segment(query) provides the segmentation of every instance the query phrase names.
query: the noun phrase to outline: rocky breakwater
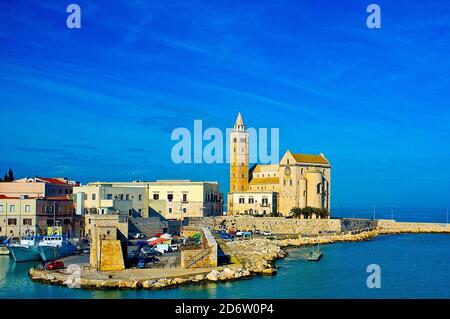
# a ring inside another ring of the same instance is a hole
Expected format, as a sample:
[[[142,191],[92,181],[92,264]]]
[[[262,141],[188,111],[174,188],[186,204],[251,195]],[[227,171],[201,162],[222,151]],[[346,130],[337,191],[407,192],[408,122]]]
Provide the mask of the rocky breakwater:
[[[237,259],[242,267],[251,273],[259,274],[272,275],[276,273],[276,268],[274,264],[275,260],[285,257],[285,253],[280,244],[279,241],[262,238],[256,238],[258,239],[244,240],[231,242],[227,242],[227,246]]]
[[[50,284],[89,289],[157,289],[170,288],[182,285],[235,280],[242,279],[249,277],[253,274],[248,270],[230,265],[230,267],[219,267],[203,274],[189,275],[181,277],[167,278],[168,277],[152,279],[139,278],[117,279],[99,272],[94,276],[87,276],[82,273],[78,279],[74,279],[65,270],[53,271],[47,271],[43,269],[31,268],[29,271],[29,275],[33,281],[36,281]]]

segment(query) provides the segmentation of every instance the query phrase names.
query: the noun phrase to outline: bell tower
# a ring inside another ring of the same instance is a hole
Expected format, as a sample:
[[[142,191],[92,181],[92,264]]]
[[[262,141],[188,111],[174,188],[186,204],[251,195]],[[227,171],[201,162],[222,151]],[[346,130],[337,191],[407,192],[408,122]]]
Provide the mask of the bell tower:
[[[241,114],[239,112],[233,130],[230,135],[230,190],[228,207],[228,211],[232,214],[232,193],[248,191],[249,187],[248,174],[249,174],[248,163],[248,156],[249,134],[246,130]]]

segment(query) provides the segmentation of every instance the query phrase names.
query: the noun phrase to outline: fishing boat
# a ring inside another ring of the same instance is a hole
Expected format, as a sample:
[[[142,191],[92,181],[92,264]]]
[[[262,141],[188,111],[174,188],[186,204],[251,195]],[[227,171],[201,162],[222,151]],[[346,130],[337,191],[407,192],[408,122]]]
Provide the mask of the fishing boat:
[[[20,243],[16,244],[9,244],[6,246],[16,262],[33,261],[37,261],[41,259],[39,252],[38,245],[41,237],[37,236],[25,236],[21,236]]]
[[[50,261],[58,259],[75,254],[77,251],[77,247],[71,243],[67,237],[62,235],[53,235],[49,236],[44,236],[40,242],[39,241],[38,250],[42,261]]]
[[[309,258],[308,256],[308,261],[319,261],[323,255],[323,254],[320,250],[320,246],[319,237],[318,235],[317,244],[317,251],[313,246],[313,250],[310,253]]]

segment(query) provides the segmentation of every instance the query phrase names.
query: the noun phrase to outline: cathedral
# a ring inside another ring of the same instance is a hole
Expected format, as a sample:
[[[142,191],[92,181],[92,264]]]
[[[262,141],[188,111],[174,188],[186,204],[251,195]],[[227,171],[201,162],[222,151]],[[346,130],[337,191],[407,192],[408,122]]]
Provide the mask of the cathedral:
[[[239,113],[233,130],[230,134],[230,191],[228,195],[228,215],[257,215],[261,216],[279,214],[287,217],[293,207],[314,207],[330,210],[330,197],[331,165],[323,154],[315,155],[293,153],[288,149],[278,164],[254,164],[249,170],[249,134],[246,130],[241,114]]]

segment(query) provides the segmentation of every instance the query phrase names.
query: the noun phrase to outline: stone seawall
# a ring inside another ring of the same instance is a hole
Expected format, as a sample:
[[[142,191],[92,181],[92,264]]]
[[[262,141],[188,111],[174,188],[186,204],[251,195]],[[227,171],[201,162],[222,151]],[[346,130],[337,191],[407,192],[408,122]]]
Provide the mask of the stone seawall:
[[[354,231],[358,231],[376,228],[378,222],[366,219],[289,219],[282,217],[268,217],[262,218],[256,217],[234,216],[221,216],[217,217],[209,217],[202,220],[194,219],[189,219],[189,225],[196,225],[201,223],[210,227],[214,230],[218,230],[222,226],[228,229],[233,228],[241,230],[252,230],[269,231],[275,234],[300,235],[316,235],[320,232],[335,233],[342,233]]]
[[[385,233],[450,233],[450,224],[440,223],[428,223],[406,222],[397,222],[393,220],[377,220],[379,229]]]

